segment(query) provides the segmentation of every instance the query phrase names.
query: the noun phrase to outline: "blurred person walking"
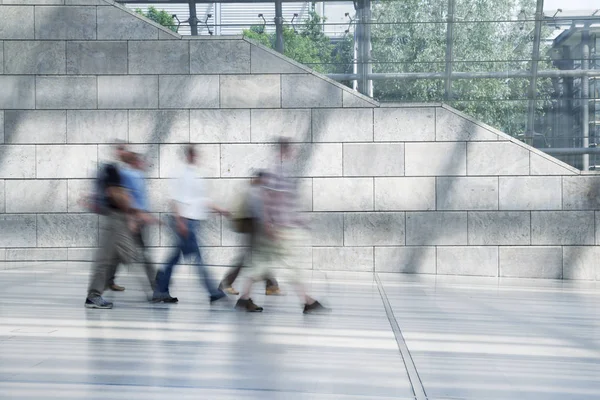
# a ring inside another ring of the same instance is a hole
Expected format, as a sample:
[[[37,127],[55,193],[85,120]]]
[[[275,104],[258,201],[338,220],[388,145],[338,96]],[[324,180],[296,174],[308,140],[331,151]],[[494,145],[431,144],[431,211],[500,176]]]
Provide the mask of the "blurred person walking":
[[[255,247],[256,239],[263,221],[263,211],[264,205],[263,198],[263,192],[261,187],[264,183],[265,171],[258,171],[251,180],[251,184],[247,191],[240,199],[240,203],[233,217],[234,230],[239,233],[244,234],[244,249],[238,259],[238,260],[221,281],[219,288],[232,295],[237,295],[240,293],[231,286],[237,278],[246,261],[250,259],[252,252]],[[278,283],[272,275],[266,279],[266,295],[277,295],[281,294]]]
[[[267,174],[265,182],[262,187],[262,193],[264,201],[264,215],[262,225],[257,235],[255,249],[252,255],[252,262],[254,269],[236,305],[237,309],[253,312],[262,311],[262,307],[257,306],[250,297],[251,288],[254,283],[264,279],[270,275],[273,268],[280,265],[286,266],[291,273],[291,281],[304,305],[303,313],[309,313],[329,310],[307,294],[300,275],[300,268],[306,260],[302,253],[302,249],[307,246],[305,226],[298,212],[297,207],[298,196],[296,183],[292,178],[293,159],[290,144],[288,138],[279,138],[279,161],[275,166],[272,173]]]
[[[173,269],[180,259],[181,255],[187,256],[191,255],[210,297],[212,303],[227,296],[224,292],[214,285],[203,262],[196,233],[204,220],[206,220],[208,208],[223,215],[227,215],[228,213],[208,200],[202,180],[197,177],[197,166],[198,158],[194,146],[190,145],[185,150],[185,162],[178,172],[172,190],[172,200],[173,216],[172,221],[173,229],[177,237],[177,248],[164,268],[160,269],[157,275],[156,284],[153,301],[171,303],[177,302],[178,298],[170,296],[169,285]]]
[[[85,307],[107,309],[112,308],[113,304],[105,300],[102,296],[105,289],[110,286],[119,263],[131,263],[137,260],[139,253],[135,238],[133,233],[136,229],[135,217],[136,213],[129,190],[126,186],[120,169],[114,162],[105,166],[101,176],[97,182],[97,192],[91,206],[95,208],[98,212],[106,217],[106,229],[101,230],[100,245],[96,254],[96,260],[91,273]],[[119,145],[116,152],[123,161],[127,156],[127,152],[123,145]]]
[[[149,213],[149,204],[146,185],[145,172],[145,163],[141,154],[129,152],[125,157],[126,167],[122,168],[122,173],[126,187],[130,189],[134,216],[136,225],[133,234],[137,245],[141,251],[141,258],[149,284],[153,293],[156,288],[155,283],[156,271],[149,259],[144,237],[148,235],[148,231],[150,224],[161,223]]]

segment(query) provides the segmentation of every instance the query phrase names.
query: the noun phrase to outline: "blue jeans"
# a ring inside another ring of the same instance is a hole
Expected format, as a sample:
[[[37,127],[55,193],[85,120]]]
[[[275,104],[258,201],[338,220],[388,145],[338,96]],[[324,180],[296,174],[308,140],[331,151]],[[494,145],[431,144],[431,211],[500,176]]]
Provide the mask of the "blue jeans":
[[[179,261],[182,255],[187,256],[192,255],[192,263],[196,265],[203,281],[204,285],[211,296],[218,296],[222,293],[215,285],[212,281],[203,263],[199,248],[196,232],[200,225],[200,221],[194,220],[184,219],[188,232],[186,237],[181,236],[176,227],[174,218],[171,222],[173,230],[176,234],[177,238],[177,248],[169,260],[164,270],[157,272],[156,289],[158,295],[165,295],[169,293],[169,284],[174,267]]]

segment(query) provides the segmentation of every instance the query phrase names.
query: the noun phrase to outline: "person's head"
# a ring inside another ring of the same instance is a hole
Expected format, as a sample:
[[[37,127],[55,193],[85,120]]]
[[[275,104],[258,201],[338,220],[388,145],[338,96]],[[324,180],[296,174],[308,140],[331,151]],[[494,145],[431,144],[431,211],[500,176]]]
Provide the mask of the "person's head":
[[[127,147],[125,141],[121,140],[116,140],[116,145],[115,150],[116,158],[119,160],[124,161],[127,156],[128,150],[127,152]]]
[[[197,153],[195,147],[192,145],[188,145],[185,149],[185,157],[188,164],[196,164],[197,158]]]
[[[278,143],[280,148],[280,153],[282,158],[289,158],[291,155],[291,151],[290,140],[286,137],[281,137],[278,139]]]
[[[134,165],[133,163],[134,168],[139,169],[137,170],[144,171],[146,168],[146,161],[144,156],[138,153],[133,153],[134,155]]]
[[[264,182],[266,176],[266,172],[262,170],[258,170],[260,171],[256,171],[252,178],[251,183],[253,185],[262,185]]]

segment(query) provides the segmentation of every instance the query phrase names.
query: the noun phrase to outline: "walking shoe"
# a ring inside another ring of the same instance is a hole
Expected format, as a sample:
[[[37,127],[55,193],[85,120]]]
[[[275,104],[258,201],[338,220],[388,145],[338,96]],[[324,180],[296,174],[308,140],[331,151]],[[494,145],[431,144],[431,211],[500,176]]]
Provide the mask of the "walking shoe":
[[[268,296],[275,296],[283,294],[278,286],[269,286],[271,287],[267,287],[265,293]]]
[[[100,296],[96,297],[90,298],[86,298],[85,305],[86,308],[105,309],[112,309],[114,304],[105,300]]]
[[[122,292],[120,291],[125,291],[125,287],[118,285],[114,283],[109,285],[109,289],[113,291],[117,291]]]
[[[238,310],[250,312],[262,312],[263,308],[259,306],[258,306],[254,303],[253,302],[251,298],[247,299],[239,299],[236,304],[235,308]]]
[[[318,313],[329,312],[330,310],[331,309],[325,307],[318,302],[319,301],[315,301],[311,304],[305,304],[303,312],[304,314],[313,313]]]
[[[232,287],[228,287],[226,288],[222,288],[222,289],[226,294],[233,295],[239,295],[239,292]]]
[[[169,303],[177,303],[179,299],[175,297],[171,297],[170,294],[156,294],[156,292],[153,296],[151,301],[155,303],[161,303],[159,302]]]

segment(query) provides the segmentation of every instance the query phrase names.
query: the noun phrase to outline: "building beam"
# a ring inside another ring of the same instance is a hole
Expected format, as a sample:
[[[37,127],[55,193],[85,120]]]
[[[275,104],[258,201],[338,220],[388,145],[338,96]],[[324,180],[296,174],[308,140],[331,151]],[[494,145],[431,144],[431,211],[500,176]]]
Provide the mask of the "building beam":
[[[445,86],[444,97],[446,100],[450,100],[452,96],[452,85],[453,41],[454,36],[453,33],[454,24],[455,4],[455,0],[448,0],[448,11],[446,33],[447,33],[446,38],[445,74],[446,72],[445,81]]]
[[[274,23],[275,21],[276,31],[275,50],[283,55],[284,51],[283,26],[282,0],[275,0],[275,16]]]
[[[188,22],[190,26],[192,36],[198,36],[198,21],[196,9],[196,2],[192,0],[190,0],[188,4],[189,4],[189,17]]]
[[[581,97],[582,102],[581,113],[582,135],[582,146],[585,148],[589,147],[589,100],[590,96],[589,91],[589,76],[582,76],[581,82],[582,86]],[[581,41],[582,51],[582,69],[589,69],[590,49],[590,35],[589,28],[586,26],[582,33]],[[583,154],[582,162],[583,166],[582,169],[585,171],[589,170],[589,154]]]
[[[452,72],[452,80],[461,79],[497,79],[520,78],[531,78],[531,71],[493,71],[489,72]],[[368,77],[369,80],[390,80],[445,79],[446,75],[445,72],[424,73],[414,72],[407,73],[371,73]],[[600,70],[543,70],[537,72],[537,76],[543,78],[566,77],[579,77],[583,76],[594,77],[600,77]],[[327,77],[339,81],[352,80],[356,80],[360,79],[359,74],[328,74]]]
[[[526,135],[532,138],[535,131],[535,115],[536,107],[537,89],[538,65],[540,57],[539,53],[541,37],[541,32],[543,20],[543,14],[544,0],[537,0],[536,6],[535,19],[534,36],[532,53],[531,72],[530,79],[529,96],[528,115],[526,131]]]

